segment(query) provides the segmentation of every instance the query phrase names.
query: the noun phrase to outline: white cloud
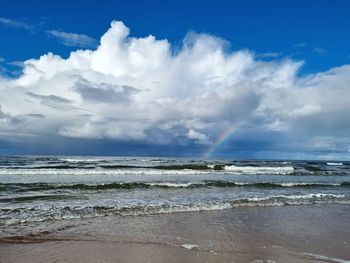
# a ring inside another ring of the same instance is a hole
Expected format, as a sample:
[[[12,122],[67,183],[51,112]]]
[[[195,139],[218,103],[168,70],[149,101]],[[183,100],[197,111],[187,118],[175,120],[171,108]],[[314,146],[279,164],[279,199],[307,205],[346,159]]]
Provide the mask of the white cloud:
[[[209,139],[208,136],[195,130],[191,128],[190,130],[189,128],[188,134],[188,138],[191,139],[197,140],[198,142],[203,144],[207,144],[209,143]]]
[[[307,46],[307,43],[296,43],[298,44],[294,44],[293,47],[296,48],[303,48]]]
[[[45,33],[52,37],[56,38],[60,43],[66,46],[72,47],[91,48],[95,48],[97,45],[97,40],[87,35],[61,31],[55,30],[51,30],[45,29],[40,26],[13,19],[5,18],[0,16],[0,24],[3,24],[5,26],[16,29],[23,29],[31,32],[40,33]]]
[[[47,30],[46,32],[50,35],[56,38],[60,42],[64,45],[72,47],[80,47],[84,48],[91,47],[96,47],[96,40],[93,38],[84,34],[71,33],[67,32],[60,31],[54,30]]]
[[[258,58],[269,58],[267,59],[273,58],[275,59],[282,56],[282,54],[278,52],[267,52],[265,53],[257,53],[256,56]]]
[[[32,25],[29,24],[21,21],[13,20],[15,19],[10,19],[2,17],[0,17],[0,23],[4,25],[9,27],[22,29],[29,30],[29,31],[33,30],[33,29]]]
[[[326,55],[327,51],[324,49],[319,47],[315,47],[314,50],[315,52],[321,56],[322,56]]]
[[[193,142],[205,145],[216,140],[221,133],[233,127],[239,127],[248,138],[256,139],[257,134],[278,132],[283,134],[277,144],[309,150],[328,149],[333,142],[332,150],[347,152],[350,141],[350,103],[350,66],[346,65],[316,74],[300,77],[298,71],[303,62],[286,59],[263,61],[248,50],[228,52],[226,48],[227,44],[224,40],[208,35],[191,33],[186,37],[180,50],[174,53],[169,42],[165,40],[158,40],[152,35],[142,38],[129,37],[129,29],[121,22],[114,21],[103,36],[96,50],[80,50],[72,52],[66,60],[51,53],[24,62],[23,74],[16,79],[0,79],[0,102],[2,106],[0,113],[0,131],[3,136],[13,136],[19,132],[38,136],[42,134],[55,136],[59,135],[74,138],[110,138],[114,140],[155,143],[175,143],[184,144]]]

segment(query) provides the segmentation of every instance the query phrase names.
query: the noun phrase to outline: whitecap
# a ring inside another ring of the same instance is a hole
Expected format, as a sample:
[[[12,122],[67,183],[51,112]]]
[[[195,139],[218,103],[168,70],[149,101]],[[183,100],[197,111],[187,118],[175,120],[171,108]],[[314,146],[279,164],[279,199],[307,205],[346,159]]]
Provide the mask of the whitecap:
[[[291,166],[282,166],[276,167],[262,166],[258,167],[254,166],[239,166],[231,165],[229,166],[225,166],[225,171],[240,173],[247,174],[290,174],[294,172],[294,168]]]
[[[327,162],[327,165],[332,166],[341,166],[344,164],[340,162]]]

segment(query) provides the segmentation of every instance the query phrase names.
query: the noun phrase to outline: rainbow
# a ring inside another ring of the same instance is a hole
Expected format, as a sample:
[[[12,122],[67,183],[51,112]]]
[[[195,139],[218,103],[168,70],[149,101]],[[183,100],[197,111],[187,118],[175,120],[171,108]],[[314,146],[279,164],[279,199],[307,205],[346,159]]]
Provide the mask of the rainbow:
[[[218,137],[214,143],[210,146],[204,154],[203,157],[206,158],[210,158],[213,153],[232,135],[237,129],[238,127],[235,125],[230,127],[222,133]]]

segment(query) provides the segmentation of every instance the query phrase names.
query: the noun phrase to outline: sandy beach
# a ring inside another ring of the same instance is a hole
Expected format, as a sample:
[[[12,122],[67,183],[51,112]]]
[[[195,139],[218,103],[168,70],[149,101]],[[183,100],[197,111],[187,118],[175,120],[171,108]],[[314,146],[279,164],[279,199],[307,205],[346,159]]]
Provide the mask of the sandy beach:
[[[84,1],[0,0],[0,263],[246,263],[350,263],[350,0],[329,0],[279,1],[275,0],[163,1],[114,1],[88,0]]]
[[[1,238],[0,248],[1,262],[144,262],[299,262],[349,262],[350,258],[349,246],[350,242],[350,229],[349,225],[350,205],[338,204],[261,207],[244,207],[219,211],[195,212],[123,217],[115,216],[81,220],[57,221],[53,225],[49,223],[24,226],[24,233],[27,226],[28,232],[21,236],[8,234]]]

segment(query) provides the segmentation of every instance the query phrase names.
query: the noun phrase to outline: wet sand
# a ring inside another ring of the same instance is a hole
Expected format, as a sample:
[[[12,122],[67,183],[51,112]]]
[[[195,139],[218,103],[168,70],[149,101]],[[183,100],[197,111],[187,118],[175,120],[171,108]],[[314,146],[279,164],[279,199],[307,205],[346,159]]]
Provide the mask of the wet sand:
[[[324,204],[320,205],[285,206],[275,207],[242,207],[228,210],[124,217],[112,216],[94,219],[76,220],[66,220],[24,225],[21,230],[16,232],[9,227],[1,234],[0,245],[0,262],[161,262],[319,262],[350,262],[350,205],[340,204]]]

